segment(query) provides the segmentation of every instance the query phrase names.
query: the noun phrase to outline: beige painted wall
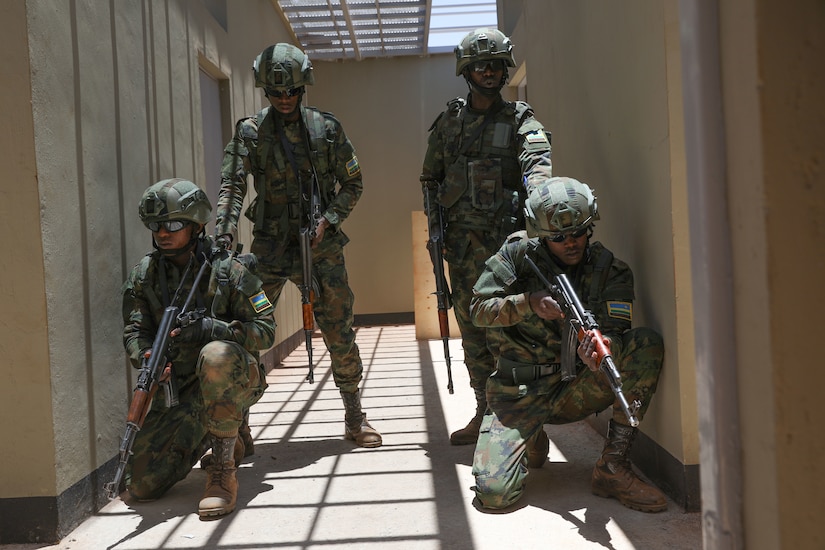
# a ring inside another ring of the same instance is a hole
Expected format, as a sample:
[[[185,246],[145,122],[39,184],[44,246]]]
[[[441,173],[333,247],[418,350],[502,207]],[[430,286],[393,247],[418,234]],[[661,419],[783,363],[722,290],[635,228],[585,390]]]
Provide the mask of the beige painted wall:
[[[205,181],[202,163],[198,69],[199,56],[230,80],[231,121],[260,108],[263,97],[252,89],[251,61],[268,43],[287,39],[287,33],[268,1],[229,3],[229,32],[224,31],[198,1],[60,2],[34,0],[3,4],[4,45],[14,55],[4,58],[5,89],[1,98],[11,131],[4,134],[5,151],[14,162],[10,181],[3,185],[6,233],[15,237],[4,241],[5,258],[25,256],[14,264],[3,262],[9,272],[0,299],[5,327],[2,343],[7,383],[0,390],[0,406],[11,431],[3,435],[16,443],[0,455],[0,497],[58,495],[114,455],[124,428],[125,411],[133,383],[121,346],[120,287],[128,271],[151,246],[150,236],[137,217],[137,202],[144,189],[156,180],[176,176]]]
[[[688,238],[684,160],[678,25],[675,0],[620,3],[592,0],[579,2],[524,0],[521,17],[512,36],[518,65],[526,66],[527,98],[539,118],[552,132],[554,174],[576,177],[595,188],[601,217],[594,235],[633,267],[636,285],[635,324],[650,326],[663,334],[666,347],[665,365],[657,391],[641,429],[685,464],[698,464],[698,427],[696,417]]]
[[[821,1],[807,0],[785,5],[762,0],[742,1],[721,4],[720,18],[723,30],[721,41],[731,236],[734,242],[733,271],[742,444],[743,514],[745,548],[824,548],[825,538],[817,511],[825,509],[825,467],[821,462],[825,449],[819,412],[825,377],[821,359],[807,342],[825,332],[825,319],[820,313],[825,303],[825,256],[822,252],[825,239],[825,103],[825,73],[821,70],[825,52],[825,12]]]
[[[307,95],[308,104],[330,111],[341,121],[356,150],[364,175],[364,194],[342,229],[352,238],[345,250],[350,281],[355,297],[355,313],[360,314],[414,312],[411,212],[424,209],[419,177],[425,152],[429,127],[451,98],[467,94],[466,82],[455,76],[455,59],[451,53],[428,58],[403,57],[340,63],[314,62],[316,82]]]
[[[3,420],[3,450],[0,454],[0,497],[54,495],[55,468],[44,467],[53,463],[55,444],[52,415],[46,300],[43,289],[46,277],[40,231],[40,204],[35,164],[28,43],[25,5],[20,2],[5,2],[0,5],[0,44],[4,53],[0,61],[0,72],[3,76],[4,90],[0,95],[0,111],[4,114],[6,131],[0,132],[0,142],[7,173],[5,180],[0,186],[0,231],[5,236],[0,241],[0,270],[3,280],[0,289],[0,372],[4,382],[0,387],[0,416]],[[20,466],[37,462],[41,468],[21,471]]]

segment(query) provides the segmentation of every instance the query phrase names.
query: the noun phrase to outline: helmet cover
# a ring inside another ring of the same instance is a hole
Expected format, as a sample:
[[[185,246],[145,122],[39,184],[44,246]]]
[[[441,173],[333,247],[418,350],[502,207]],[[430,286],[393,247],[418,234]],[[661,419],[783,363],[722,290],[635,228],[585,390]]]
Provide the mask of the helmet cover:
[[[600,218],[597,208],[596,197],[587,185],[575,179],[566,177],[552,177],[532,188],[528,196],[525,206],[526,229],[529,237],[552,237],[562,233],[572,233],[587,227]]]

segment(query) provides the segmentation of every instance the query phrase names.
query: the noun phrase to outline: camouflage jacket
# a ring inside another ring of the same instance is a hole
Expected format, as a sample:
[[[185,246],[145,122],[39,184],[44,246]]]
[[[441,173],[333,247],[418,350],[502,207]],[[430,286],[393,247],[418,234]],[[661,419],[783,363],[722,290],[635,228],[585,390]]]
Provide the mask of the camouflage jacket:
[[[296,122],[282,125],[269,106],[256,116],[242,119],[237,123],[234,137],[225,148],[221,176],[221,187],[217,206],[216,235],[235,234],[247,187],[247,175],[253,175],[256,197],[245,215],[253,222],[255,235],[262,234],[283,242],[296,237],[299,228],[307,224],[308,208],[300,194],[301,185],[306,190],[311,185],[313,172],[317,175],[323,215],[331,225],[329,233],[339,233],[340,225],[348,216],[361,196],[363,188],[361,170],[352,145],[338,120],[332,115],[310,107],[301,106],[302,124]],[[300,185],[283,144],[284,138],[288,143],[300,175]],[[337,240],[342,245],[347,241],[342,232]]]
[[[205,309],[205,315],[228,322],[237,342],[252,354],[273,346],[275,326],[273,308],[262,289],[262,282],[235,257],[214,261],[204,274],[189,310],[200,307]],[[178,287],[176,304],[181,307],[189,294],[200,264],[194,265],[181,286],[181,281],[184,271],[162,258],[157,250],[143,257],[132,270],[122,288],[122,301],[124,325],[124,346],[134,367],[140,367],[141,351],[152,347],[165,307],[171,303]],[[193,373],[202,344],[173,344],[169,354],[176,376],[184,378]],[[166,285],[161,284],[161,273],[165,273]],[[200,246],[211,246],[207,238]]]
[[[517,220],[508,219],[520,217],[525,195],[525,187],[537,178],[552,176],[550,135],[534,116],[531,107],[525,102],[508,102],[501,99],[486,112],[472,110],[465,99],[457,98],[448,103],[448,109],[440,114],[430,128],[430,134],[420,180],[426,189],[437,189],[437,202],[446,209],[448,226],[495,230],[504,225],[503,236],[522,226]]]
[[[563,320],[542,320],[532,310],[529,301],[530,293],[546,288],[523,258],[528,255],[551,282],[555,276],[562,273],[566,274],[585,308],[592,312],[602,333],[611,340],[611,351],[615,355],[621,352],[621,334],[631,328],[634,295],[632,271],[627,264],[618,259],[598,241],[589,243],[584,259],[579,265],[564,269],[552,257],[539,238],[530,239],[523,230],[510,235],[496,254],[487,260],[485,268],[473,289],[474,296],[471,301],[471,316],[476,326],[487,327],[487,343],[495,356],[529,364],[561,363]]]

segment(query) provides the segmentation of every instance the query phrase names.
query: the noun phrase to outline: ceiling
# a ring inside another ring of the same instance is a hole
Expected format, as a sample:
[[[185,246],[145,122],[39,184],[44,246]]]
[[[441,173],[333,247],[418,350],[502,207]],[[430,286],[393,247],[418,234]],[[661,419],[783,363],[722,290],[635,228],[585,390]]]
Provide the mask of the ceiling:
[[[372,57],[419,55],[451,51],[464,35],[476,28],[497,26],[496,0],[271,0],[296,41],[311,59],[340,60],[346,59],[359,60]]]

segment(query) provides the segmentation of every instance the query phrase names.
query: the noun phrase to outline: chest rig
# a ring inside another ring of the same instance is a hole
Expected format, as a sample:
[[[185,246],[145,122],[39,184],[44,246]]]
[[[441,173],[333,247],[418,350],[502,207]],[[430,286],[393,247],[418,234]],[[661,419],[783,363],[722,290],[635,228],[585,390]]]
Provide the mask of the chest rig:
[[[323,208],[329,202],[328,189],[324,182],[335,181],[333,169],[333,152],[334,136],[328,131],[324,113],[312,108],[300,107],[301,121],[292,128],[287,128],[270,112],[272,108],[268,107],[256,114],[257,135],[247,143],[254,174],[254,185],[258,195],[246,215],[254,223],[254,231],[276,236],[285,237],[290,234],[290,228],[300,226],[302,216],[299,197],[301,186],[310,185],[313,174],[317,175]]]
[[[519,158],[519,129],[524,119],[533,112],[526,102],[499,102],[483,115],[470,111],[464,98],[456,98],[448,103],[448,109],[435,123],[442,138],[445,173],[444,180],[439,187],[438,196],[439,203],[447,209],[448,224],[458,228],[497,230],[506,235],[517,228],[523,190]]]

